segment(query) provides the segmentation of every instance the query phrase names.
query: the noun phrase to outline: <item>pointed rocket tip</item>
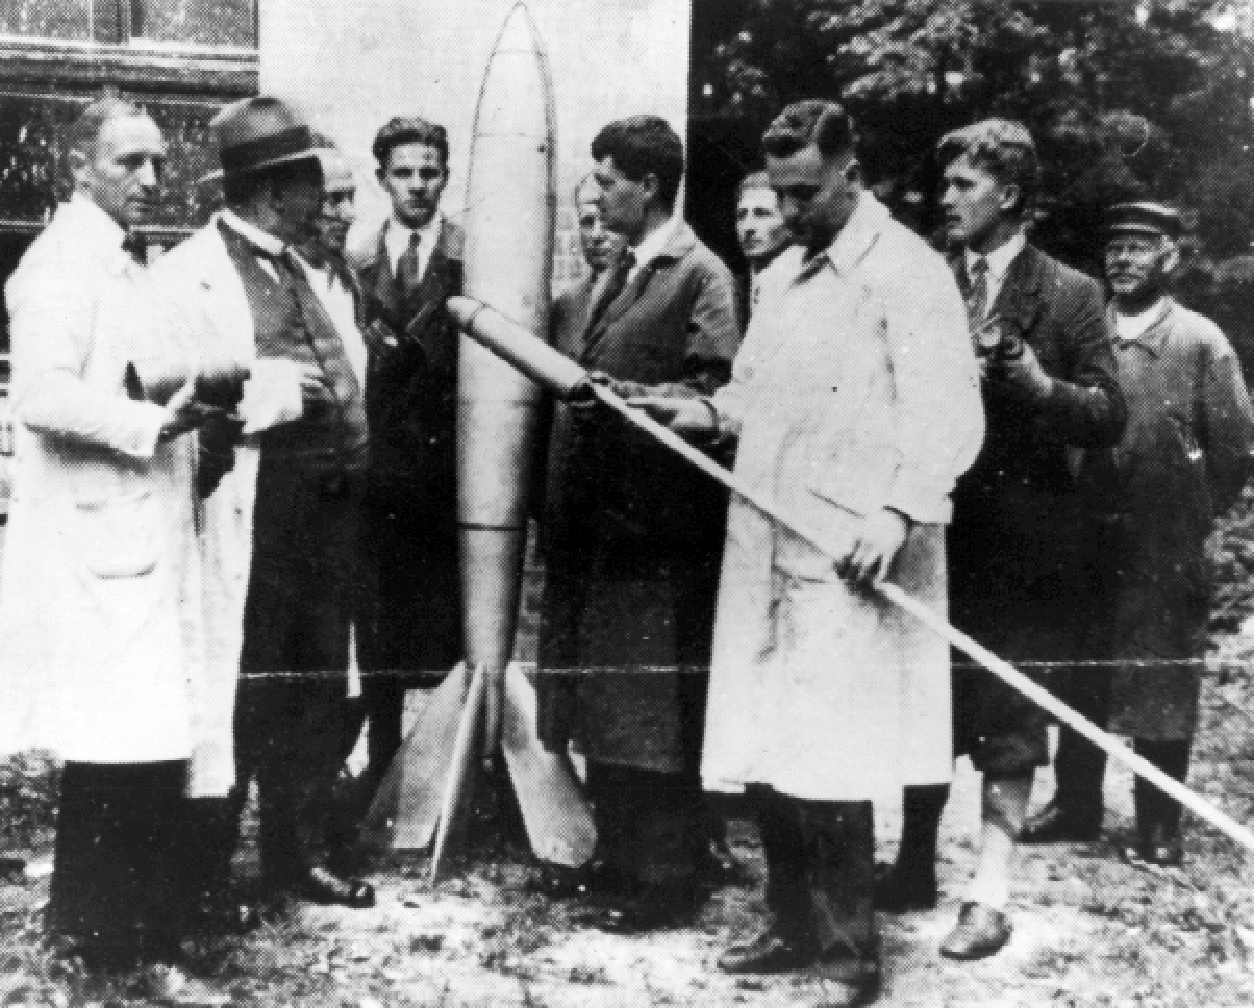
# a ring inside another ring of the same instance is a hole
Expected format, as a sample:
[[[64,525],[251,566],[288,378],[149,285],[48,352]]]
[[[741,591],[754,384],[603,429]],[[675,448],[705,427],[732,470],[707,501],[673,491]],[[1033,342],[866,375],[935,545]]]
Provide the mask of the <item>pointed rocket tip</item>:
[[[538,49],[538,34],[528,6],[523,0],[517,0],[510,10],[503,24],[496,46],[496,51],[534,51]]]

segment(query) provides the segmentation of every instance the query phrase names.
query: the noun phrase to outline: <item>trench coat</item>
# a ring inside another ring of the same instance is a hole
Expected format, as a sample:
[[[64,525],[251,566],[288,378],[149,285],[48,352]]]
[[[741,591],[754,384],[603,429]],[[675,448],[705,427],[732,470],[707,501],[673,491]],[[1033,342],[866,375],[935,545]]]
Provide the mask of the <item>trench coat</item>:
[[[562,750],[571,739],[597,761],[662,772],[691,769],[697,761],[725,497],[715,484],[607,411],[583,422],[572,422],[568,408],[559,404],[550,445],[543,529],[547,568],[538,642],[538,729],[548,747]],[[611,375],[625,394],[640,392],[692,396],[710,392],[726,381],[740,338],[731,272],[682,222],[659,255],[641,269],[598,319],[571,304],[556,345],[587,367]]]
[[[1216,518],[1232,506],[1251,474],[1254,445],[1254,414],[1238,361],[1225,335],[1207,319],[1167,298],[1152,325],[1136,339],[1115,341],[1120,384],[1128,409],[1128,423],[1115,451],[1120,493],[1116,528],[1118,561],[1110,623],[1103,622],[1098,636],[1108,642],[1114,660],[1130,662],[1127,668],[1116,665],[1112,696],[1112,728],[1143,739],[1190,740],[1195,729],[1212,580],[1205,544]],[[1192,660],[1199,664],[1172,664]]]
[[[370,430],[370,459],[363,513],[363,544],[372,590],[359,614],[358,645],[362,671],[444,674],[464,655],[456,514],[456,417],[458,329],[444,306],[448,297],[461,293],[463,233],[454,223],[444,219],[420,283],[406,298],[401,295],[386,252],[382,227],[367,247],[351,254],[350,263],[362,292],[362,329],[381,322],[394,336],[392,345],[375,339],[369,345],[366,403]]]
[[[944,533],[954,481],[973,461],[984,430],[977,371],[961,298],[945,261],[865,192],[833,245],[807,263],[800,248],[787,250],[764,274],[762,292],[729,384],[712,398],[722,432],[740,436],[734,472],[803,523],[851,544],[864,518],[887,506],[909,517],[910,529],[889,577],[944,617],[947,608]],[[831,559],[733,496],[717,607],[702,775],[707,790],[735,791],[755,782],[803,799],[833,801],[877,800],[897,795],[903,785],[947,782],[952,770],[948,644],[885,601],[838,578]]]
[[[259,359],[256,354],[254,324],[245,289],[219,232],[216,218],[156,261],[150,272],[202,355],[211,355],[223,365],[249,371],[238,413],[245,423],[233,466],[203,503],[200,543],[204,600],[207,678],[215,684],[215,702],[203,715],[222,743],[197,751],[191,766],[193,788],[204,795],[225,795],[235,783],[234,754],[231,738],[237,682],[244,643],[244,619],[253,555],[253,517],[260,458],[259,431],[300,418],[304,406],[297,361],[275,358]]]
[[[163,406],[128,395],[128,364],[146,386],[181,384],[195,371],[192,348],[164,324],[146,270],[121,249],[124,232],[92,202],[77,196],[58,208],[46,230],[31,245],[6,287],[13,347],[12,409],[16,425],[15,480],[3,565],[0,624],[5,749],[42,746],[68,760],[101,763],[186,760],[202,735],[201,704],[206,702],[198,560],[195,542],[192,434],[161,442],[157,434],[170,415]]]

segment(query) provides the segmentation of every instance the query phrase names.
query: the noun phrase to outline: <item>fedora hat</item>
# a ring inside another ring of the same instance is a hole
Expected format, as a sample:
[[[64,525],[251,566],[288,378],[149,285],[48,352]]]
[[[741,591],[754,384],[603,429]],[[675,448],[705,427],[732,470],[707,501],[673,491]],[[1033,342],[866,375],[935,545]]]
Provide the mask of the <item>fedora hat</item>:
[[[204,175],[199,181],[204,182],[257,171],[287,163],[310,161],[321,164],[318,146],[312,131],[287,104],[277,98],[263,95],[238,101],[225,107],[210,121],[209,128],[218,154],[221,167]]]

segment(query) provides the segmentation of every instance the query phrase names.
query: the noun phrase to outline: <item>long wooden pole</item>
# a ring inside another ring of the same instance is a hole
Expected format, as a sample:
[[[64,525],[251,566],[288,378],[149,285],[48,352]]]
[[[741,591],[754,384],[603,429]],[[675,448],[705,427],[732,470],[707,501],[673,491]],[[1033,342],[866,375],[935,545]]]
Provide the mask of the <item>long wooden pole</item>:
[[[899,586],[880,580],[871,587],[989,670],[1119,762],[1154,785],[1250,851],[1254,852],[1253,832],[1077,713],[1027,676],[955,628]],[[774,500],[743,484],[735,475],[702,453],[664,425],[658,423],[602,385],[592,385],[597,398],[636,427],[650,434],[778,523],[834,558],[841,552],[825,536],[784,513]]]

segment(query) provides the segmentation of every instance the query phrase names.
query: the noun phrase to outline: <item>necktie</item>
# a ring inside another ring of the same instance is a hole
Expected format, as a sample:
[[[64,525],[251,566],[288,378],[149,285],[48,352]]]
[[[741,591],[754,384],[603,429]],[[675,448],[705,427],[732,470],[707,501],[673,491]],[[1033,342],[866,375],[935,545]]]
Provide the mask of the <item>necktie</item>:
[[[973,335],[977,334],[984,322],[987,309],[988,291],[988,262],[983,256],[975,256],[971,262],[967,270],[968,280],[965,298],[970,327]]]
[[[421,279],[421,262],[419,254],[421,239],[421,233],[413,230],[407,247],[398,260],[396,273],[399,286],[402,294],[408,294],[417,286]]]
[[[626,286],[628,277],[635,265],[635,256],[631,249],[627,248],[623,252],[616,266],[603,287],[600,295],[588,317],[588,322],[585,330],[588,334],[592,334],[608,308],[622,293]]]
[[[147,265],[147,240],[145,235],[140,232],[132,231],[127,233],[121,246],[135,262],[141,265]]]

